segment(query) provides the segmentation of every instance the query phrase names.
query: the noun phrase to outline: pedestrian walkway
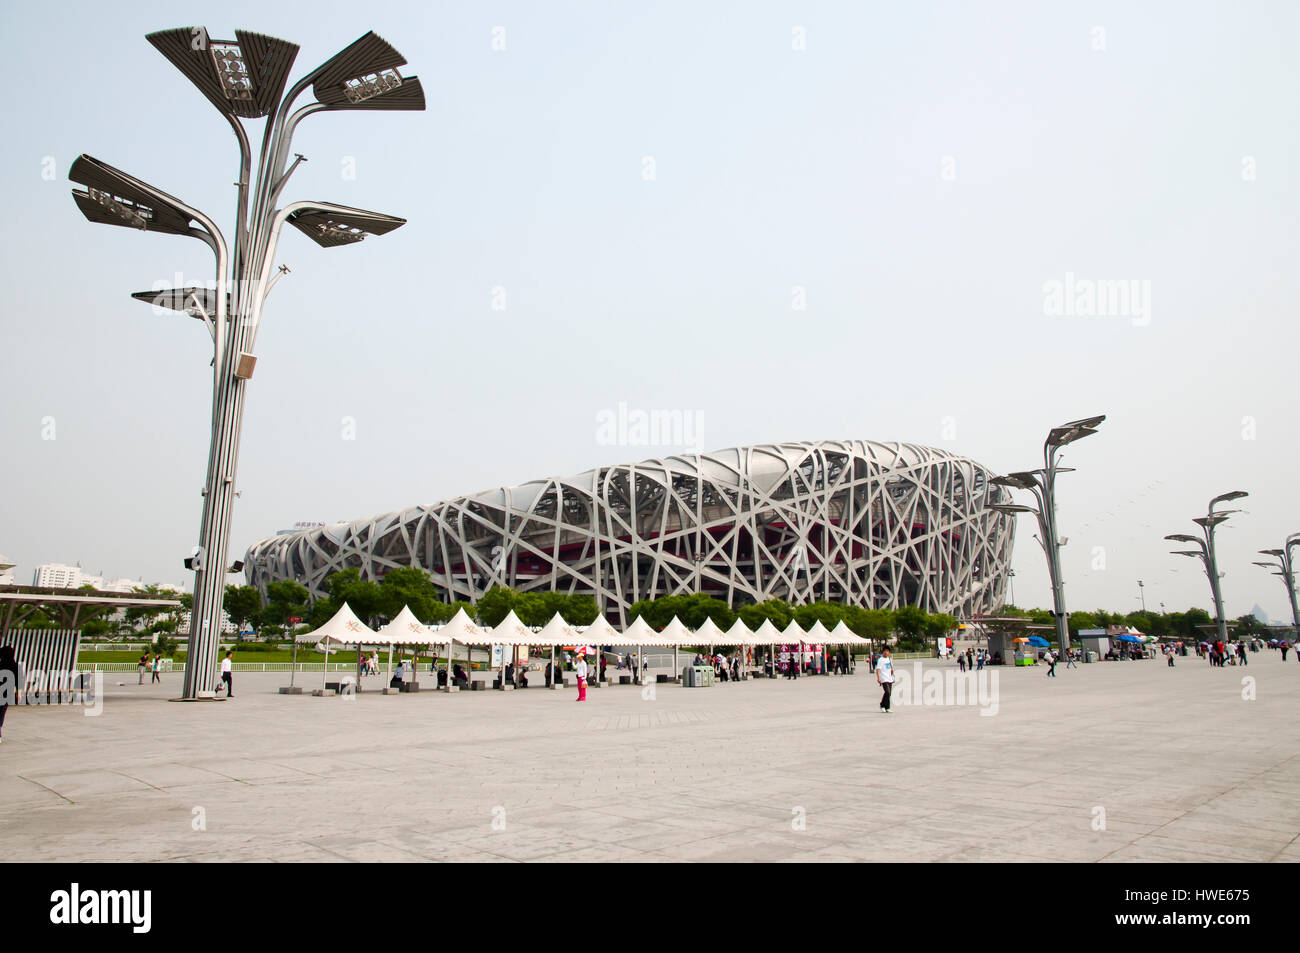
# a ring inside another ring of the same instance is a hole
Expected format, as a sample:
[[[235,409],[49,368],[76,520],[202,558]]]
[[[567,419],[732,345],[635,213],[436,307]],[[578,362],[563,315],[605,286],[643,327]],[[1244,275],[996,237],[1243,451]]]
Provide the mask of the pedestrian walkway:
[[[241,674],[233,701],[176,705],[180,677],[164,674],[162,686],[108,683],[98,718],[72,707],[10,710],[0,754],[0,837],[12,856],[55,861],[255,860],[1048,860],[1091,861],[1300,860],[1300,738],[1293,730],[1300,666],[1263,652],[1244,670],[1146,661],[1059,667],[1055,680],[1034,669],[997,668],[997,715],[983,715],[978,705],[908,705],[900,687],[890,717],[879,714],[879,688],[863,666],[855,676],[721,683],[708,688],[608,686],[574,706],[575,690],[384,695],[369,690],[352,699],[278,695],[284,675]],[[957,670],[952,662],[930,662],[921,671]]]

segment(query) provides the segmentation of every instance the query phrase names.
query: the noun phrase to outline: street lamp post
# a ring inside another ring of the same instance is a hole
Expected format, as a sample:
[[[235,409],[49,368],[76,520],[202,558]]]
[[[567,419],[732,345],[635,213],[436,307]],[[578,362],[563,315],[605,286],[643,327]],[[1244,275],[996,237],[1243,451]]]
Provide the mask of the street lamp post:
[[[1286,587],[1292,613],[1292,623],[1295,635],[1300,635],[1300,607],[1297,603],[1297,597],[1292,547],[1300,547],[1300,533],[1294,533],[1287,537],[1282,549],[1260,550],[1261,554],[1274,557],[1277,563],[1258,561],[1254,564],[1268,569],[1281,578]]]
[[[1219,641],[1226,643],[1228,638],[1215,546],[1215,529],[1233,514],[1241,510],[1216,510],[1217,504],[1247,497],[1247,491],[1234,491],[1214,497],[1209,503],[1207,516],[1193,519],[1202,529],[1201,537],[1184,534],[1165,535],[1166,540],[1196,544],[1197,550],[1176,551],[1172,554],[1200,558],[1211,586],[1211,593],[1215,608],[1218,637]]]
[[[203,320],[213,340],[213,393],[208,462],[198,543],[184,564],[196,573],[183,699],[212,698],[226,573],[242,566],[226,567],[246,385],[257,363],[253,349],[266,297],[287,268],[275,273],[274,260],[282,227],[288,223],[325,248],[351,244],[402,226],[404,219],[323,202],[294,202],[277,209],[282,189],[304,157],[298,156],[286,170],[293,133],[302,120],[316,112],[346,110],[424,110],[424,94],[418,78],[399,74],[407,61],[383,39],[369,32],[298,81],[282,96],[299,47],[295,43],[237,29],[234,40],[215,40],[200,26],[153,32],[146,39],[199,89],[229,123],[240,145],[240,162],[233,243],[229,245],[213,220],[164,192],[84,154],[73,164],[69,178],[87,189],[72,192],[79,207],[90,221],[199,238],[211,247],[216,258],[216,289],[184,288],[132,296]],[[262,145],[254,178],[250,142],[242,120],[264,119]],[[315,100],[290,111],[309,86]]]
[[[1030,491],[1037,504],[1037,508],[1007,503],[990,503],[989,508],[1005,514],[1033,513],[1038,521],[1040,533],[1038,539],[1047,559],[1053,598],[1053,615],[1058,643],[1063,653],[1068,652],[1070,642],[1062,573],[1060,563],[1060,549],[1067,541],[1058,535],[1054,486],[1057,474],[1072,471],[1059,466],[1058,455],[1061,448],[1077,440],[1095,433],[1105,418],[1105,414],[1060,425],[1049,432],[1044,444],[1044,469],[1013,473],[991,479],[989,484]]]

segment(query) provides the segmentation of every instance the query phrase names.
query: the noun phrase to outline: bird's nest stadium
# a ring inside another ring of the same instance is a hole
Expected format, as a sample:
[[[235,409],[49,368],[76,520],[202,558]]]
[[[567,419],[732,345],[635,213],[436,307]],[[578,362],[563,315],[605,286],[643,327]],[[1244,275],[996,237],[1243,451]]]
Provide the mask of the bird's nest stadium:
[[[1014,534],[1013,519],[987,509],[988,503],[1009,501],[1006,490],[989,484],[991,472],[968,458],[914,444],[861,441],[818,441],[744,447],[597,468],[571,477],[555,477],[262,540],[249,548],[244,567],[250,583],[260,588],[277,579],[295,579],[320,596],[331,573],[356,567],[364,578],[379,579],[391,568],[414,566],[426,570],[448,600],[476,600],[493,585],[593,595],[612,623],[627,623],[626,610],[637,600],[700,591],[736,606],[777,597],[796,604],[824,599],[874,608],[916,607],[966,617],[993,611],[1004,603]]]

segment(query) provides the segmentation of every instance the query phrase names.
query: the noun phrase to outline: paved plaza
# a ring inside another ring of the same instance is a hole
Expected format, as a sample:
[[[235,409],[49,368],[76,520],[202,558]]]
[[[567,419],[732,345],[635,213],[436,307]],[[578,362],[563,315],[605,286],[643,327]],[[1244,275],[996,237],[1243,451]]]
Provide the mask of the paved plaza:
[[[997,706],[900,705],[884,716],[873,677],[861,665],[856,676],[753,681],[701,688],[606,686],[576,705],[574,690],[381,695],[376,677],[356,699],[278,695],[287,675],[237,675],[233,701],[171,704],[181,685],[174,674],[161,687],[136,686],[136,675],[106,675],[102,715],[89,718],[77,707],[11,709],[0,751],[0,837],[11,859],[62,861],[755,861],[1300,861],[1300,738],[1295,730],[1300,664],[1263,651],[1247,668],[1214,669],[1196,658],[1091,664],[1046,678],[1043,669],[997,669]],[[956,671],[952,663],[935,661],[924,670]],[[1245,676],[1253,678],[1253,699],[1243,698]]]

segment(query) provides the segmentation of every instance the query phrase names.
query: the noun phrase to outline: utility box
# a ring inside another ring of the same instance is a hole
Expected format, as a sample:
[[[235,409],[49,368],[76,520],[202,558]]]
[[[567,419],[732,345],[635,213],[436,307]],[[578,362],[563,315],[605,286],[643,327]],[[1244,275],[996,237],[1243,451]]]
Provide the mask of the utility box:
[[[707,687],[713,685],[715,677],[713,667],[704,665],[698,666],[691,665],[683,668],[682,673],[682,683],[684,687]]]

